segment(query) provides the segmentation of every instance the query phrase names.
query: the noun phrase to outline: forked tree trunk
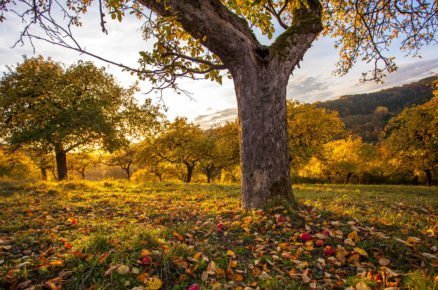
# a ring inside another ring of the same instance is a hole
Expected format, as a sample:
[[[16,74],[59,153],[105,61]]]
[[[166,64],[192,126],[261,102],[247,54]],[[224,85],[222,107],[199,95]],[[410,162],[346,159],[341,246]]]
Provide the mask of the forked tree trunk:
[[[290,162],[288,146],[288,138],[286,116],[286,88],[289,76],[282,67],[273,62],[267,63],[261,63],[256,66],[247,66],[233,75],[234,79],[238,103],[239,119],[241,131],[242,204],[244,208],[260,208],[275,196],[283,199],[293,200],[292,189],[290,179]]]
[[[66,153],[63,149],[59,148],[58,147],[55,151],[56,162],[57,168],[57,172],[58,180],[65,180],[67,177],[67,160]]]

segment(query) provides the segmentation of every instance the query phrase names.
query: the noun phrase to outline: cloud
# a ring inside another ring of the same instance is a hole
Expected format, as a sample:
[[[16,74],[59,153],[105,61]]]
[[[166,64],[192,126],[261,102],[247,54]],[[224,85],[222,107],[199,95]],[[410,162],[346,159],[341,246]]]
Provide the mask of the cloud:
[[[219,124],[219,125],[229,121],[232,121],[236,119],[237,115],[237,108],[228,108],[228,109],[217,111],[211,114],[206,114],[197,116],[194,120],[195,123],[200,125],[203,128],[209,128]]]
[[[303,102],[308,102],[313,99],[317,98],[323,95],[329,91],[329,79],[321,76],[302,75],[295,77],[291,77],[287,89],[287,95],[288,99],[297,100]]]

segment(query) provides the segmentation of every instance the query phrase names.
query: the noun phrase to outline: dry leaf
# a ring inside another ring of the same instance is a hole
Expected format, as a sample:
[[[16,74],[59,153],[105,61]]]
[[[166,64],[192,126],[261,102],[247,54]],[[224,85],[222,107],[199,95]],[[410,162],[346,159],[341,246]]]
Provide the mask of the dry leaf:
[[[130,272],[130,267],[125,265],[120,265],[119,267],[118,265],[117,272],[121,275],[125,275]]]
[[[237,257],[236,256],[234,252],[230,250],[229,249],[226,253],[228,257],[229,256],[233,258]]]
[[[390,260],[386,258],[380,258],[379,260],[379,264],[382,266],[388,266],[390,264]]]
[[[360,248],[356,247],[355,249],[354,247],[354,252],[355,252],[361,255],[361,256],[368,257],[368,253],[364,250]]]
[[[356,287],[356,290],[371,290],[371,288],[367,286],[367,284],[365,282],[361,281],[357,283],[355,287]]]
[[[163,284],[161,280],[161,279],[157,278],[159,277],[153,276],[147,280],[147,285],[150,290],[157,290],[161,288]]]

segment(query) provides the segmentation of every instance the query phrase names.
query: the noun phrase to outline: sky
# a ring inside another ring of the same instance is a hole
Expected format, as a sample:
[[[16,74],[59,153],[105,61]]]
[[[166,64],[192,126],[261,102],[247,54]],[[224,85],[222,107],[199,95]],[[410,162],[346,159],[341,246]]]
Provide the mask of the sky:
[[[396,57],[396,62],[399,67],[398,71],[389,75],[383,84],[367,83],[362,85],[359,81],[362,73],[369,71],[371,67],[365,63],[359,63],[344,77],[333,76],[333,72],[338,58],[338,52],[334,47],[334,41],[329,38],[319,38],[308,51],[305,56],[300,69],[296,69],[290,79],[287,92],[287,98],[309,103],[334,99],[344,95],[370,92],[407,83],[438,73],[438,46],[423,47],[421,59],[408,57],[395,46],[386,53]],[[222,85],[206,80],[184,80],[180,82],[182,88],[190,92],[190,97],[179,95],[169,90],[164,92],[162,98],[156,93],[139,93],[137,97],[141,103],[146,97],[151,98],[157,103],[164,104],[167,108],[166,113],[170,119],[180,116],[184,116],[205,128],[235,118],[237,113],[235,94],[232,81],[225,78]],[[140,51],[151,49],[152,43],[143,40],[141,34],[141,22],[134,17],[126,17],[122,23],[115,21],[108,20],[108,35],[102,34],[98,18],[97,10],[92,8],[83,20],[84,24],[74,32],[82,46],[89,51],[109,59],[135,67]],[[117,67],[67,49],[42,42],[35,42],[35,52],[29,43],[11,48],[19,38],[20,32],[24,26],[20,18],[12,14],[8,14],[6,22],[0,23],[0,73],[5,72],[8,66],[12,66],[22,61],[24,54],[28,57],[42,55],[63,63],[67,66],[79,60],[91,60],[99,66],[107,66],[107,71],[114,75],[121,84],[126,87],[134,83],[138,79]],[[141,91],[146,92],[151,88],[147,82],[140,82]],[[261,42],[268,42],[263,37]]]

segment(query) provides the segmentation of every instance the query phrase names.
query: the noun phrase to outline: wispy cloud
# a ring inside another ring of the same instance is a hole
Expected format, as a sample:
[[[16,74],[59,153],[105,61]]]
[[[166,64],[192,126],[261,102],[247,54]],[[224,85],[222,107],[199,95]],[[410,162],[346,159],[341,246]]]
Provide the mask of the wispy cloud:
[[[237,108],[228,108],[228,109],[217,111],[211,114],[206,114],[197,116],[194,120],[195,123],[200,125],[203,128],[209,128],[219,124],[219,125],[229,121],[234,121],[237,117]]]
[[[350,81],[346,81],[345,78],[339,78],[332,76],[313,75],[301,74],[297,76],[291,76],[287,91],[287,98],[303,102],[310,103],[338,98],[344,95],[365,93],[401,85],[421,79],[438,73],[438,58],[430,60],[422,60],[399,65],[399,69],[387,77],[384,84],[369,83],[361,84],[354,80],[349,76]],[[215,125],[234,120],[237,116],[237,108],[227,108],[229,109],[215,111],[210,114],[203,114],[196,117],[193,121],[202,127],[207,128]]]

